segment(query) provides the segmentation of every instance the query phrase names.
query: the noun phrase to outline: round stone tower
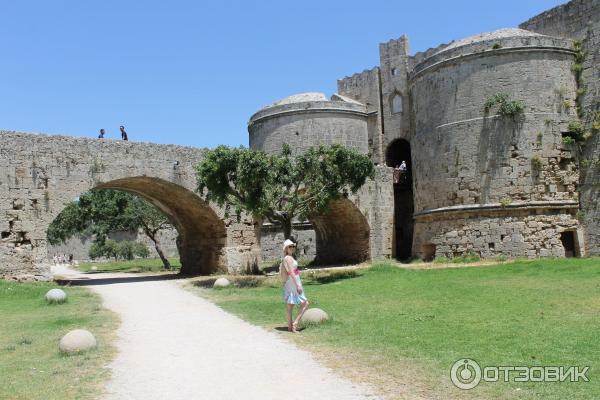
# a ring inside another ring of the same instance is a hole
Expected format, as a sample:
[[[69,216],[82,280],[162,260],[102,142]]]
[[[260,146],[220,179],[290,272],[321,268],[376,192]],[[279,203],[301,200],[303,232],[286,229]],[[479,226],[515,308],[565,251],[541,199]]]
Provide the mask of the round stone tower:
[[[333,95],[330,101],[321,93],[304,93],[288,97],[260,110],[251,117],[248,126],[250,137],[250,148],[267,152],[280,152],[284,143],[290,145],[293,154],[299,154],[311,147],[318,145],[342,144],[355,149],[362,154],[368,154],[367,112],[364,105],[340,95]]]
[[[570,40],[556,38],[518,29],[503,29],[454,42],[416,64],[409,76],[412,128],[411,146],[413,166],[415,218],[413,254],[427,258],[459,255],[471,251],[487,258],[500,254],[516,256],[564,256],[568,251],[578,252],[577,192],[578,170],[569,146],[563,145],[562,136],[567,135],[569,122],[577,118],[575,111],[576,82],[572,70],[575,54]],[[499,111],[500,102],[485,108],[486,101],[504,98],[508,111]],[[523,102],[523,112],[510,113],[512,101]]]

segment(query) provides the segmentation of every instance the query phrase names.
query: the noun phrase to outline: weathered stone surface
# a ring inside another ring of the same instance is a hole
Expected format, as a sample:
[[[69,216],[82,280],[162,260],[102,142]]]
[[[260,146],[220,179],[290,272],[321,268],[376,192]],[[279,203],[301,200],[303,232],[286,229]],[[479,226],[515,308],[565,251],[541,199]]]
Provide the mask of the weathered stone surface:
[[[62,337],[59,344],[59,350],[64,353],[69,354],[77,353],[86,351],[96,347],[97,343],[95,338],[93,334],[87,330],[83,329],[77,329],[69,332]]]
[[[326,312],[319,308],[309,308],[304,314],[301,319],[301,323],[306,324],[317,324],[325,322],[330,319]]]
[[[205,202],[194,192],[196,186],[194,166],[202,159],[203,150],[179,146],[55,136],[37,135],[0,131],[0,278],[48,279],[49,273],[46,232],[49,225],[66,205],[81,194],[93,188],[123,190],[139,194],[160,208],[172,221],[178,232],[177,242],[183,273],[211,273],[217,271],[239,272],[261,259],[254,221],[246,217],[239,222],[224,217],[224,211]],[[229,247],[235,247],[235,256],[228,260]],[[243,240],[233,239],[234,234],[239,234]]]
[[[214,288],[220,288],[230,286],[230,281],[226,278],[221,277],[216,280],[213,285]]]
[[[46,300],[50,303],[62,303],[66,301],[67,299],[67,294],[61,289],[59,289],[55,288],[48,291],[46,295]]]

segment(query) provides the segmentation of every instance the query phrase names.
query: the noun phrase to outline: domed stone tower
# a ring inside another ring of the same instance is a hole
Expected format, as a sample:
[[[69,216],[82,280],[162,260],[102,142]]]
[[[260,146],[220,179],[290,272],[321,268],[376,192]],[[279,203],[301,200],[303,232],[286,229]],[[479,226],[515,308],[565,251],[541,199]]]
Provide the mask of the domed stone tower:
[[[366,107],[360,103],[340,95],[335,95],[329,100],[321,93],[303,93],[288,97],[260,110],[251,117],[248,126],[250,137],[250,145],[252,149],[268,152],[280,152],[284,143],[290,146],[293,154],[298,154],[310,147],[321,145],[340,144],[353,148],[363,154],[368,154],[367,131],[367,118]]]
[[[565,250],[575,252],[578,222],[574,216],[578,207],[578,169],[570,149],[562,143],[562,137],[568,130],[569,122],[576,118],[574,107],[576,84],[572,69],[575,54],[571,40],[547,36],[519,29],[504,29],[459,40],[424,58],[415,65],[408,77],[413,122],[411,135],[414,187],[415,220],[414,253],[423,257],[459,255],[469,251],[488,257],[500,254],[515,256],[565,256]],[[510,107],[516,105],[515,113],[510,114]],[[521,113],[518,109],[519,103],[524,107]]]
[[[388,169],[377,168],[375,181],[369,180],[357,194],[333,201],[325,214],[312,216],[309,221],[294,221],[293,234],[299,243],[298,256],[307,260],[315,260],[320,264],[358,263],[374,258],[390,257],[391,239],[390,235],[393,215],[390,209],[391,199],[391,173]],[[360,154],[369,154],[368,133],[369,114],[365,105],[348,97],[335,94],[328,100],[323,93],[303,93],[288,97],[260,110],[251,117],[248,124],[250,148],[270,153],[281,152],[283,144],[289,144],[293,154],[300,154],[313,146],[339,144],[355,149]],[[264,260],[279,259],[283,240],[281,229],[269,223],[264,223],[261,230],[261,246]]]

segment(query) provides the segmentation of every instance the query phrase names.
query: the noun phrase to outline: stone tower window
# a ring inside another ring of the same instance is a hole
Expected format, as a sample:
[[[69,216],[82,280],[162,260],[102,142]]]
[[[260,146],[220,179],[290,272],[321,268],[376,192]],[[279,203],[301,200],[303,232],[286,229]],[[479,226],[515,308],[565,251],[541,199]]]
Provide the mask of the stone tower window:
[[[391,106],[393,115],[394,114],[401,113],[403,112],[403,105],[402,96],[401,94],[396,92],[392,96]]]

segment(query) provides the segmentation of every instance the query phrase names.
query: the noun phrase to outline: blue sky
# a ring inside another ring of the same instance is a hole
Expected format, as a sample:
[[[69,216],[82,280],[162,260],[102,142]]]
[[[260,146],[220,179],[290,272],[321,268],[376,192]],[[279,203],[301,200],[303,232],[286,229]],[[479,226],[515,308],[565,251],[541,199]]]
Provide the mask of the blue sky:
[[[120,0],[84,1],[43,0],[19,1],[0,0],[0,129],[96,137],[98,129],[105,128],[109,137],[117,138],[119,125],[125,125],[131,140],[209,147],[219,144],[248,145],[246,121],[258,109],[288,95],[308,91],[321,91],[329,95],[335,91],[337,79],[378,65],[378,44],[407,33],[412,53],[473,34],[515,25],[564,1],[548,0],[456,1],[312,1],[141,1]]]

